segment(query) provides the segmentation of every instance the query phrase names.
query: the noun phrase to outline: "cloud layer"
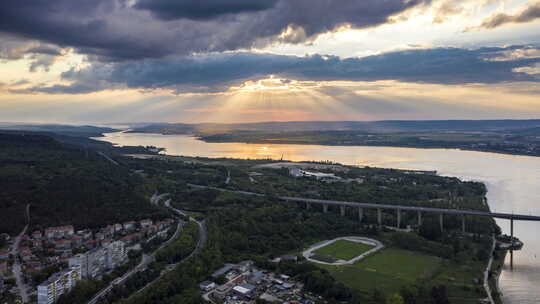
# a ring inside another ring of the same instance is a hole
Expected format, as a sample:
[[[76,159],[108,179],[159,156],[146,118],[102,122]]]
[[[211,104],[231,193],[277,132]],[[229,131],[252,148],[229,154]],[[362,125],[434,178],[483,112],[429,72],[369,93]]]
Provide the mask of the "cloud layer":
[[[159,58],[171,55],[189,55],[195,53],[218,52],[250,48],[257,45],[270,43],[279,39],[294,43],[302,42],[344,25],[361,28],[375,26],[388,22],[389,17],[426,3],[431,0],[385,0],[341,1],[340,5],[328,0],[216,0],[206,1],[184,0],[140,0],[136,2],[128,0],[25,0],[2,0],[0,4],[0,31],[23,38],[72,48],[81,53],[103,61],[117,61],[150,58]]]
[[[524,8],[522,11],[514,15],[511,15],[503,13],[498,13],[493,15],[487,19],[483,21],[481,25],[477,28],[492,29],[506,24],[515,23],[525,23],[533,21],[540,18],[540,2],[535,2],[537,3],[532,3]]]
[[[539,81],[532,73],[520,72],[520,68],[533,66],[540,61],[538,56],[524,56],[510,57],[500,61],[501,54],[516,53],[524,48],[528,53],[539,48],[513,46],[505,48],[483,48],[474,50],[454,48],[421,49],[393,52],[360,58],[341,58],[334,56],[315,55],[302,57],[267,54],[237,53],[228,54],[151,59],[133,62],[107,63],[94,64],[82,70],[70,70],[62,74],[62,78],[72,83],[67,85],[40,86],[13,92],[58,93],[86,93],[108,89],[123,88],[152,89],[170,89],[178,93],[215,92],[226,91],[229,87],[251,79],[255,79],[273,75],[299,80],[326,81],[340,80],[355,81],[397,80],[405,82],[414,82],[444,84],[494,83],[517,81]]]

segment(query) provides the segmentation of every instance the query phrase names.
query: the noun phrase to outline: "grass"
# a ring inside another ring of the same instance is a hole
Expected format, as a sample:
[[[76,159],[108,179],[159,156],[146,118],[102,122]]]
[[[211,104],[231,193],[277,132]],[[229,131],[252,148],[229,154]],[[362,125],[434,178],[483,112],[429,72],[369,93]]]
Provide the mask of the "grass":
[[[368,293],[374,289],[378,289],[388,294],[398,292],[401,287],[405,285],[414,283],[419,279],[423,279],[431,277],[442,266],[442,259],[436,257],[405,250],[390,248],[382,250],[367,258],[352,265],[334,266],[320,265],[329,271],[337,280],[354,289],[364,293]]]
[[[338,240],[334,242],[316,250],[314,252],[316,255],[333,257],[338,260],[344,260],[348,261],[368,251],[374,247],[374,246],[362,243],[355,242],[344,240]]]
[[[410,285],[419,282],[422,286],[446,285],[451,303],[469,304],[476,303],[485,296],[481,282],[478,281],[486,265],[485,261],[466,260],[458,262],[407,250],[392,248],[386,248],[352,265],[335,266],[325,265],[318,266],[328,270],[335,279],[365,295],[377,289],[387,296],[398,291],[404,286]]]

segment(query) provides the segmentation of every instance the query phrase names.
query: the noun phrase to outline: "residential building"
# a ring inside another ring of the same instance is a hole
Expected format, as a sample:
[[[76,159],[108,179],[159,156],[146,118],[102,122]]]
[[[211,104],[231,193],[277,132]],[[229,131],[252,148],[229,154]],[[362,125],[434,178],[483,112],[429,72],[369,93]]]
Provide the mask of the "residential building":
[[[124,263],[127,259],[127,251],[125,245],[122,241],[116,241],[104,246],[107,254],[106,261],[106,265],[108,269],[112,269]]]
[[[87,252],[79,254],[69,259],[68,263],[70,267],[78,267],[81,273],[81,277],[85,279],[94,279],[100,276],[104,273],[107,268],[107,251],[103,248],[97,248]]]
[[[33,247],[37,249],[42,248],[43,243],[41,239],[33,239],[32,242],[31,241]]]
[[[32,238],[35,239],[41,239],[43,235],[42,235],[41,231],[34,231],[32,234]]]
[[[5,274],[7,273],[8,269],[8,263],[6,262],[0,262],[0,275]]]
[[[114,230],[115,234],[117,232],[121,232],[119,231],[123,230],[123,228],[122,224],[117,223],[115,224],[114,225]]]
[[[106,237],[112,237],[115,231],[114,225],[107,225],[109,226],[105,226],[107,227],[103,229],[103,232]]]
[[[93,234],[91,230],[83,230],[85,231],[81,231],[78,233],[82,236],[83,240],[89,240],[93,239]]]
[[[58,239],[66,237],[72,237],[74,233],[74,229],[72,225],[67,225],[69,226],[50,227],[45,230],[45,235],[47,239]]]
[[[41,284],[37,288],[38,304],[51,304],[56,302],[61,295],[68,292],[75,286],[77,281],[81,280],[81,274],[79,269],[75,267],[69,269],[61,271],[52,275],[49,279]]]
[[[140,221],[140,224],[142,228],[146,228],[152,226],[153,223],[152,220],[148,219],[144,219]]]
[[[33,259],[34,257],[34,255],[30,252],[28,252],[24,251],[26,252],[21,252],[20,257],[21,255],[21,259],[25,262],[27,262]]]
[[[83,237],[79,235],[75,235],[74,237],[73,235],[72,242],[72,246],[74,247],[78,247],[82,245],[83,243]]]
[[[130,230],[135,229],[135,224],[137,224],[133,221],[131,221],[123,223],[123,228],[126,230]]]
[[[66,250],[71,249],[71,244],[72,246],[71,240],[69,240],[61,239],[63,240],[59,240],[55,241],[55,249],[60,250]]]

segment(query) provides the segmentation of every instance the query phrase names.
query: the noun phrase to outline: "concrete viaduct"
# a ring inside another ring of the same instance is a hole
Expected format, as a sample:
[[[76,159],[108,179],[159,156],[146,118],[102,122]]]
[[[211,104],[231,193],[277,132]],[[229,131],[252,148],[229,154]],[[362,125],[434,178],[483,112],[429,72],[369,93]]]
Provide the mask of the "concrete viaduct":
[[[364,209],[377,209],[377,223],[382,226],[382,210],[387,209],[396,210],[397,224],[398,229],[401,223],[401,211],[407,211],[416,212],[419,227],[422,223],[422,213],[434,213],[439,215],[439,224],[441,231],[444,231],[444,214],[461,216],[462,224],[462,231],[466,233],[465,221],[467,216],[480,216],[510,220],[512,247],[514,238],[514,220],[523,221],[540,221],[540,216],[490,212],[471,210],[451,209],[411,206],[380,204],[340,201],[305,198],[285,196],[279,196],[278,199],[287,202],[306,203],[306,208],[310,209],[312,204],[317,204],[322,205],[324,213],[328,212],[328,206],[339,206],[341,216],[345,216],[346,208],[357,208],[359,221],[362,221],[364,216]],[[224,191],[237,193],[245,195],[258,196],[262,197],[267,195],[258,193],[232,190],[208,186],[188,184],[190,187],[202,189],[212,189],[220,191]],[[513,263],[513,254],[511,254],[511,266]]]
[[[378,224],[382,225],[382,209],[389,209],[396,210],[397,222],[397,227],[400,228],[401,218],[401,211],[412,211],[417,212],[418,218],[418,225],[422,225],[422,213],[435,213],[439,214],[440,231],[444,231],[444,221],[443,216],[444,214],[461,215],[462,219],[462,229],[465,233],[465,218],[467,215],[476,216],[482,216],[494,218],[507,219],[511,221],[511,227],[513,227],[513,220],[528,221],[540,221],[540,216],[524,215],[504,213],[498,213],[472,210],[450,209],[411,206],[380,204],[339,201],[314,199],[283,196],[278,198],[285,201],[305,203],[308,210],[311,206],[311,204],[318,204],[323,206],[323,211],[328,213],[328,206],[339,206],[341,215],[344,216],[346,207],[358,208],[358,215],[359,221],[363,221],[363,213],[364,209],[376,209]]]

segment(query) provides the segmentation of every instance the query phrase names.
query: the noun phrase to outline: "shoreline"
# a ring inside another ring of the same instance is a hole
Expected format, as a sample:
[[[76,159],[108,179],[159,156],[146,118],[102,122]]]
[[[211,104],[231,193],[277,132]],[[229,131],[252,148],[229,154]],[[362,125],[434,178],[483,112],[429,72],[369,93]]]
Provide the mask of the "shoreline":
[[[349,145],[337,144],[319,143],[309,142],[287,141],[258,140],[250,141],[219,141],[207,140],[203,137],[199,135],[190,133],[160,133],[125,131],[119,133],[138,134],[149,134],[167,136],[185,136],[192,137],[200,141],[211,144],[212,143],[216,144],[223,143],[252,144],[264,144],[287,145],[310,145],[334,147],[387,147],[402,148],[425,149],[438,149],[451,150],[466,151],[490,153],[513,156],[540,157],[540,155],[506,152],[491,150],[474,149],[470,148],[456,147],[430,146],[416,146],[384,144],[366,145]],[[111,132],[115,134],[119,132]],[[108,132],[103,134],[109,134]]]

